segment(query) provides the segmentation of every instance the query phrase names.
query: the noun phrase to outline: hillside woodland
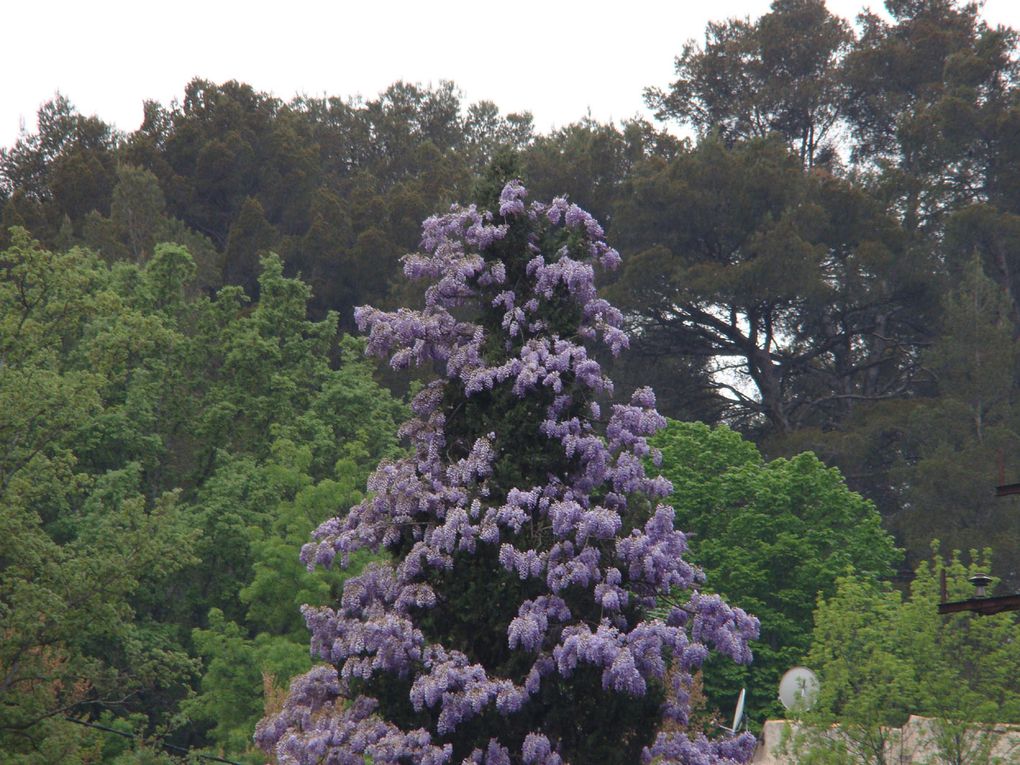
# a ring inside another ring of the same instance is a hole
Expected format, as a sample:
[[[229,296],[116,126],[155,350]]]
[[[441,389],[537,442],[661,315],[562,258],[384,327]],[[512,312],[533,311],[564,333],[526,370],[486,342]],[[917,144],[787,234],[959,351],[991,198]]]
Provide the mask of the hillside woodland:
[[[668,501],[686,538],[682,559],[703,569],[706,579],[625,577],[616,624],[669,623],[671,595],[694,586],[723,606],[740,641],[757,631],[751,664],[736,646],[680,668],[682,627],[663,637],[664,670],[637,671],[646,687],[613,732],[592,712],[590,738],[556,727],[554,709],[633,687],[579,672],[542,696],[547,737],[480,716],[457,734],[434,733],[461,762],[582,762],[639,761],[642,749],[666,762],[737,762],[747,748],[689,750],[669,737],[718,732],[745,686],[752,732],[778,709],[774,686],[786,667],[808,662],[824,676],[817,724],[855,724],[861,744],[850,752],[801,741],[803,762],[876,762],[873,736],[915,713],[944,720],[943,762],[979,762],[982,724],[1020,721],[1020,626],[1012,616],[935,618],[941,572],[961,599],[977,566],[991,570],[999,594],[1020,591],[1020,504],[995,486],[1020,480],[1020,67],[1017,30],[987,25],[977,4],[948,0],[885,0],[885,13],[838,19],[818,0],[775,0],[762,18],[713,21],[700,41],[679,41],[674,72],[646,72],[651,119],[603,123],[587,118],[546,133],[490,102],[466,103],[454,83],[395,83],[374,98],[300,97],[285,101],[250,84],[193,79],[173,103],[146,102],[142,126],[126,134],[57,94],[38,110],[38,127],[0,150],[0,762],[159,764],[207,755],[243,764],[267,761],[252,739],[260,719],[293,726],[291,679],[338,658],[308,649],[313,616],[407,557],[421,538],[354,543],[332,567],[299,555],[321,523],[357,525],[384,491],[379,475],[400,465],[460,464],[494,438],[501,456],[460,486],[466,498],[551,484],[545,498],[607,504],[625,520],[610,533],[654,535],[655,503]],[[497,545],[455,576],[423,578],[445,609],[423,620],[425,638],[457,647],[470,629],[506,630],[522,602],[559,603],[595,626],[613,610],[601,594],[513,585],[513,614],[480,566],[502,556]],[[544,331],[578,342],[568,364],[534,386],[486,371],[535,349]],[[569,417],[615,461],[643,461],[644,483],[590,474],[583,446],[538,446],[529,424],[568,443]],[[443,244],[505,266],[517,286],[536,281],[533,308],[439,259]],[[439,725],[376,675],[350,693],[374,692],[395,726]],[[438,307],[506,345],[463,344],[450,330],[406,328]],[[523,682],[531,665],[496,645],[460,654]],[[629,407],[649,420],[624,444],[615,413]],[[489,724],[516,743],[513,756],[483,751]],[[565,536],[524,539],[542,556],[557,556]],[[580,354],[616,385],[584,382]],[[538,200],[550,225],[539,230],[522,206]],[[598,271],[590,295],[567,267]],[[450,415],[437,427],[422,401]],[[432,396],[438,377],[462,385]],[[662,724],[661,705],[686,709]],[[392,762],[425,758],[405,748]],[[541,251],[541,268],[521,258]],[[589,264],[572,248],[593,248]]]

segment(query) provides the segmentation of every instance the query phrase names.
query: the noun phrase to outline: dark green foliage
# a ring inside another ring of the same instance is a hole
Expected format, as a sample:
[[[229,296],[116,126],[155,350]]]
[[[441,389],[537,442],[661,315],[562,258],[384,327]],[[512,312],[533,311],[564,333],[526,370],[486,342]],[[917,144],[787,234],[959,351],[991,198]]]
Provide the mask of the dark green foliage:
[[[1016,143],[1000,132],[1012,121],[1008,114],[1015,109],[1016,35],[1014,30],[990,28],[979,16],[979,5],[951,0],[936,2],[888,2],[893,21],[887,22],[873,13],[864,14],[862,33],[847,56],[843,67],[847,93],[847,113],[854,135],[853,151],[860,160],[875,163],[883,169],[876,192],[900,209],[905,230],[930,234],[940,229],[947,213],[988,194],[1002,165],[1004,142]]]
[[[1020,547],[1017,542],[1020,525],[1015,498],[996,499],[993,486],[1000,481],[998,464],[1017,470],[1014,456],[1020,443],[1016,406],[1015,381],[1020,359],[1011,318],[1015,310],[1006,293],[985,276],[975,258],[962,273],[960,283],[944,300],[944,331],[923,358],[935,378],[936,395],[915,400],[902,419],[897,462],[892,474],[904,508],[894,520],[896,530],[915,553],[914,562],[919,562],[924,545],[935,537],[958,549],[976,549],[983,545],[995,549],[1000,573],[1012,589],[1020,588]]]
[[[314,286],[313,313],[319,317],[338,309],[344,329],[353,328],[352,307],[368,302],[383,303],[400,255],[416,247],[420,220],[432,210],[443,208],[466,190],[475,174],[499,151],[524,149],[532,138],[530,114],[502,116],[491,103],[462,106],[460,94],[450,82],[431,89],[399,82],[371,101],[299,98],[288,104],[235,80],[218,85],[198,78],[187,85],[183,100],[168,107],[149,102],[141,129],[124,138],[95,118],[84,118],[61,96],[40,109],[40,129],[0,155],[0,192],[4,226],[26,226],[47,245],[61,248],[84,241],[110,259],[143,260],[157,239],[184,242],[194,251],[202,288],[240,283],[250,295],[257,289],[260,254],[272,250],[285,255],[290,274],[300,273]]]
[[[155,175],[146,170],[125,165],[118,169],[118,181],[113,191],[111,205],[111,220],[123,233],[129,247],[132,258],[136,261],[142,261],[146,255],[151,253],[160,222],[165,216],[165,200]]]
[[[243,202],[236,218],[230,227],[224,252],[225,267],[224,272],[224,283],[241,285],[250,296],[257,297],[256,264],[261,256],[267,253],[273,247],[276,236],[276,232],[265,216],[261,204],[249,196]]]
[[[116,179],[116,153],[120,138],[111,127],[96,117],[86,117],[80,114],[66,98],[58,94],[53,100],[43,105],[38,112],[38,133],[21,137],[14,146],[0,148],[0,185],[11,209],[10,224],[32,226],[33,233],[41,237],[55,237],[65,218],[77,225],[91,211],[96,210],[103,214],[109,214],[112,192]]]
[[[703,136],[716,134],[729,143],[777,134],[790,146],[806,168],[832,161],[843,104],[837,62],[853,39],[847,22],[831,14],[822,0],[773,0],[769,12],[754,22],[738,19],[709,23],[703,48],[689,40],[675,63],[676,80],[667,92],[654,87],[646,90],[646,100],[660,119],[673,119],[693,127]]]
[[[628,197],[620,206],[615,229],[632,254],[611,294],[632,316],[638,331],[634,344],[647,355],[711,360],[732,374],[713,383],[732,403],[730,416],[744,427],[778,435],[811,426],[827,427],[851,413],[857,401],[906,395],[916,372],[916,348],[927,337],[922,320],[931,277],[904,247],[895,223],[860,189],[825,172],[806,173],[784,145],[772,139],[756,139],[730,147],[711,137],[667,163],[658,159],[642,164],[631,177]]]
[[[571,125],[544,136],[538,136],[522,154],[522,175],[534,197],[544,199],[564,195],[592,214],[597,219],[611,224],[614,204],[620,199],[623,185],[636,163],[649,156],[670,157],[679,149],[679,142],[667,133],[658,131],[647,122],[637,121],[626,122],[619,128],[588,119]]]

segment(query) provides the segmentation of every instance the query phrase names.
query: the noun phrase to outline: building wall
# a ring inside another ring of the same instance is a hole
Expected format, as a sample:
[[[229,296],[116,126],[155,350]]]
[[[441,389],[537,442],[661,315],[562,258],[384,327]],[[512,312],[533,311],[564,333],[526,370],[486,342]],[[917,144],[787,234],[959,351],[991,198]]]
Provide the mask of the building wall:
[[[902,728],[886,730],[888,744],[885,750],[885,765],[938,765],[949,761],[939,758],[937,745],[933,742],[937,731],[935,719],[912,715]],[[965,734],[964,747],[967,752],[962,759],[969,765],[1020,765],[1020,727],[997,725],[985,730],[973,730]],[[798,724],[783,720],[767,721],[751,765],[796,765],[797,761],[790,744],[805,733]],[[834,728],[824,735],[835,737],[843,735],[838,728]]]

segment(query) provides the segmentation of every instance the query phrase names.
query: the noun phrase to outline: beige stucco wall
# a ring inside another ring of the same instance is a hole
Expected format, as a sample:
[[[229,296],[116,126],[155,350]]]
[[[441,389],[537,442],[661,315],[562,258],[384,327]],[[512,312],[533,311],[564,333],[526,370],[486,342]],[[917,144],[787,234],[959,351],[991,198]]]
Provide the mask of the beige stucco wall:
[[[937,765],[944,761],[937,757],[937,750],[932,744],[933,732],[931,719],[912,715],[902,729],[889,730],[889,739],[892,743],[886,751],[887,761],[890,765]],[[782,720],[767,721],[751,765],[796,765],[796,759],[782,751],[782,744],[799,730],[798,725]],[[998,765],[1020,765],[1020,727],[1010,726],[996,726],[989,734],[992,738],[989,762]],[[830,735],[839,736],[838,729],[834,729]],[[972,739],[972,745],[976,744],[977,739]]]

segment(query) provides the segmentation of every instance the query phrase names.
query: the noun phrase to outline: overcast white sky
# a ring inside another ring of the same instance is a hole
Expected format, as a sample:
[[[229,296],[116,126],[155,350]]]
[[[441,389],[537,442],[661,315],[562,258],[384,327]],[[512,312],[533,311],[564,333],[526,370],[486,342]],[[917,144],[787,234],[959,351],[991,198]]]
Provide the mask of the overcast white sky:
[[[128,132],[140,126],[143,99],[167,102],[182,95],[185,83],[197,76],[217,82],[236,79],[287,100],[298,93],[372,97],[397,79],[425,83],[453,80],[469,101],[492,100],[505,112],[530,110],[540,131],[574,122],[588,111],[598,120],[618,120],[645,113],[641,95],[643,86],[668,84],[673,72],[673,59],[688,38],[701,39],[707,22],[736,16],[757,18],[768,9],[769,0],[672,0],[623,0],[616,2],[557,0],[502,2],[356,0],[265,2],[261,0],[183,0],[155,3],[144,0],[4,0],[0,13],[3,29],[3,74],[0,78],[0,147],[14,143],[22,120],[33,131],[36,108],[60,90],[82,113],[94,114]],[[1020,0],[988,0],[983,9],[986,20],[1020,28]],[[851,20],[865,4],[880,10],[882,0],[828,0],[832,11]]]

